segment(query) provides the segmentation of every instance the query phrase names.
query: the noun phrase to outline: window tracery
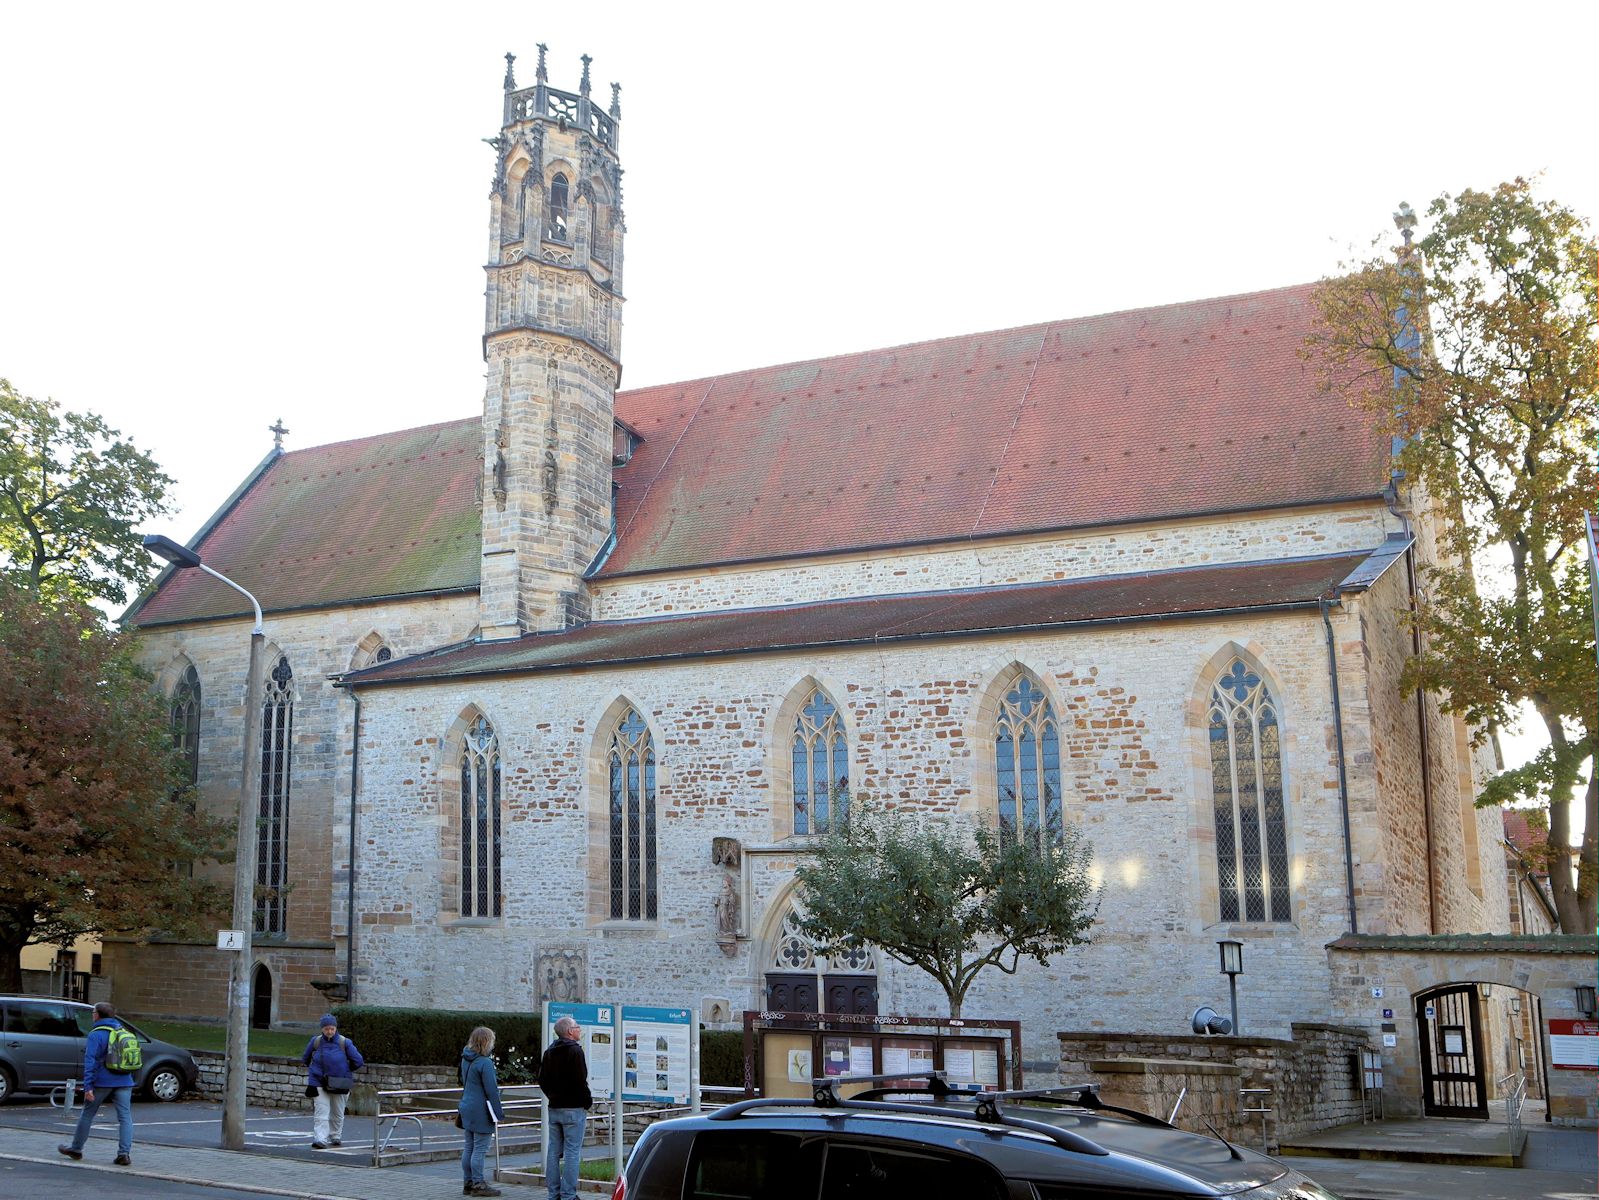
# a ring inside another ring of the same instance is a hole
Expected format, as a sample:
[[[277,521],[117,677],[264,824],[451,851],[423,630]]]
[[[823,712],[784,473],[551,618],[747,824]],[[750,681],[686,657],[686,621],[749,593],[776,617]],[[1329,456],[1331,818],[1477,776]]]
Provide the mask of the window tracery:
[[[608,752],[609,779],[610,918],[620,920],[656,920],[658,907],[656,842],[657,833],[656,764],[649,727],[631,707],[620,718],[613,731]]]
[[[1053,709],[1037,680],[1023,673],[1001,701],[995,732],[998,819],[1002,839],[1023,836],[1059,842],[1063,831],[1062,796],[1058,724]]]
[[[1232,922],[1289,921],[1291,916],[1280,736],[1277,706],[1259,673],[1249,668],[1241,658],[1235,658],[1211,688],[1208,724],[1221,920]]]
[[[796,718],[791,744],[793,767],[793,832],[798,835],[827,833],[848,816],[848,747],[843,725],[836,707],[820,688],[814,690]]]

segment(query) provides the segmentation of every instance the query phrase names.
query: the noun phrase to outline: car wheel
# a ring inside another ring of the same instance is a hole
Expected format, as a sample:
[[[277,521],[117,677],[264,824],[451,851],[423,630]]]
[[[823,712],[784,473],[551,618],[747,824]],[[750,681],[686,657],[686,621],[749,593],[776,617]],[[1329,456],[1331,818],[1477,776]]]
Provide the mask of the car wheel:
[[[172,1102],[179,1099],[184,1089],[183,1076],[177,1069],[169,1065],[163,1064],[154,1068],[146,1079],[145,1088],[146,1095],[153,1100],[163,1102]]]
[[[11,1071],[6,1067],[0,1064],[0,1105],[9,1100],[16,1090],[16,1083]]]

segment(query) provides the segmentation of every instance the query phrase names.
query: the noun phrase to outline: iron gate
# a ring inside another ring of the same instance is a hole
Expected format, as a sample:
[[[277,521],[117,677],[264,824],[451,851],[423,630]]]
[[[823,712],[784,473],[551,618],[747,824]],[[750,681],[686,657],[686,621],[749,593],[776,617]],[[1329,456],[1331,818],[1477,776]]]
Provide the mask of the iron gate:
[[[1478,994],[1475,984],[1451,985],[1416,995],[1415,1013],[1422,1060],[1424,1116],[1483,1118],[1488,1117]]]

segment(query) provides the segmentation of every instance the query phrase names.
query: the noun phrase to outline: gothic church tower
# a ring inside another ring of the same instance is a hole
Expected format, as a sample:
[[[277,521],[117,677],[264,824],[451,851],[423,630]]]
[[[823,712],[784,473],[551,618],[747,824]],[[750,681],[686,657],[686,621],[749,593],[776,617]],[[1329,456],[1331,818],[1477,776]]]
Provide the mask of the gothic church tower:
[[[545,46],[540,45],[535,84],[517,88],[512,54],[507,57],[503,124],[493,144],[498,162],[491,199],[484,352],[488,368],[483,427],[481,630],[485,640],[558,629],[586,620],[589,607],[582,575],[606,546],[612,530],[612,453],[614,398],[619,379],[623,229],[617,149],[620,118],[619,85],[612,84],[608,111],[591,99],[590,58],[584,55],[580,87],[575,94],[548,86]]]

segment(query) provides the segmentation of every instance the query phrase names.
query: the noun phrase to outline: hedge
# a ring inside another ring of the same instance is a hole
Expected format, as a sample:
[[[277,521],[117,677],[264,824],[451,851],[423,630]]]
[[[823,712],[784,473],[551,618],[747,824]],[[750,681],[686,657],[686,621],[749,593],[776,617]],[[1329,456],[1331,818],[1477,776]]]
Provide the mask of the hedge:
[[[495,1056],[500,1082],[517,1082],[534,1074],[542,1050],[541,1021],[537,1012],[453,1011],[350,1005],[335,1006],[340,1032],[354,1041],[364,1057],[374,1062],[422,1066],[454,1066],[473,1029],[481,1024],[496,1031]]]
[[[744,1085],[744,1052],[742,1031],[716,1031],[702,1029],[700,1033],[700,1072],[702,1085],[740,1087]]]

